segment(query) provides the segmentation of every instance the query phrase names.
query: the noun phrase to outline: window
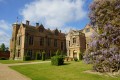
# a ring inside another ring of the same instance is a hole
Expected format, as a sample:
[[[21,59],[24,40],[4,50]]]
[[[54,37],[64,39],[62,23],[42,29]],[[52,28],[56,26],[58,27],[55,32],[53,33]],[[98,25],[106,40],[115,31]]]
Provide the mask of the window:
[[[48,37],[47,42],[47,43],[49,47],[51,43],[51,39],[49,38]]]
[[[70,40],[69,42],[69,47],[70,45]]]
[[[44,51],[42,49],[38,51],[41,53]]]
[[[21,43],[21,37],[19,35],[18,44],[19,46]]]
[[[69,57],[70,55],[70,49],[69,51]]]
[[[29,39],[29,45],[33,45],[33,36],[30,36]]]
[[[76,38],[73,38],[73,43],[76,43]]]
[[[55,39],[54,42],[54,47],[57,47],[57,39]]]
[[[90,28],[88,28],[84,30],[86,31],[84,32],[90,32]]]
[[[45,30],[41,28],[40,27],[39,32],[43,32]]]
[[[63,50],[63,45],[64,45],[62,41],[61,43],[61,50]]]
[[[44,46],[44,37],[40,37],[40,46]]]
[[[32,50],[28,50],[28,52],[27,56],[33,57],[32,56]]]
[[[18,50],[18,57],[20,57],[20,50]]]
[[[52,51],[48,50],[47,58],[48,56],[50,59],[51,53],[51,52]]]

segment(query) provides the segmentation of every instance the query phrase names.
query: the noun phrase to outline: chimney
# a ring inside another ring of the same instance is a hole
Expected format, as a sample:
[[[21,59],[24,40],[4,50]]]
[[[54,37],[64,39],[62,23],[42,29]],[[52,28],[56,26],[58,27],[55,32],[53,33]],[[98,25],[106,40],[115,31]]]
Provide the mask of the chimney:
[[[39,23],[36,23],[36,27],[39,26]]]
[[[59,32],[61,33],[61,29]]]
[[[31,21],[26,20],[26,25],[29,25],[29,22]]]

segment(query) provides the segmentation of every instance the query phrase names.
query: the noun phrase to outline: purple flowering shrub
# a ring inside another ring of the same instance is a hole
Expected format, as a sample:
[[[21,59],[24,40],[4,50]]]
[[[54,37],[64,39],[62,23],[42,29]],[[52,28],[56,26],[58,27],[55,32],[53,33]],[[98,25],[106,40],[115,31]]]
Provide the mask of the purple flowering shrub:
[[[92,38],[93,38],[92,42],[90,42],[88,47],[85,53],[84,59],[86,63],[92,63],[93,65],[93,69],[99,72],[114,72],[120,70],[120,0],[95,0],[90,7],[91,11],[90,14],[91,24],[93,25],[97,25],[98,31],[98,35],[93,35]]]

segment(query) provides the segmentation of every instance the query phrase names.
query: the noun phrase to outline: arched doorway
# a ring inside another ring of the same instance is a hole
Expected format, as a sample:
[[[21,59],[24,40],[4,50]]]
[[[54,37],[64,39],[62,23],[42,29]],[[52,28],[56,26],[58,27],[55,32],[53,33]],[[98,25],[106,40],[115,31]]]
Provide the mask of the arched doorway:
[[[77,51],[74,50],[73,53],[73,58],[77,58]]]

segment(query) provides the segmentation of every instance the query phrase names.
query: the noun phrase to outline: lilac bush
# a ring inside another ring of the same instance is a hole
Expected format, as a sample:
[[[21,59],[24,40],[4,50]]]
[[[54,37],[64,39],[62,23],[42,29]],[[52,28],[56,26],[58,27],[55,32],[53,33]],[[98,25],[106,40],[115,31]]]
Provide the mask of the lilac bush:
[[[92,63],[93,65],[93,69],[99,72],[112,72],[120,70],[120,0],[96,0],[91,4],[90,9],[90,13],[89,18],[90,16],[91,23],[93,26],[97,26],[97,35],[94,35],[92,36],[93,40],[94,41],[90,42],[88,47],[86,51],[86,55],[84,57],[85,62],[88,63]]]

